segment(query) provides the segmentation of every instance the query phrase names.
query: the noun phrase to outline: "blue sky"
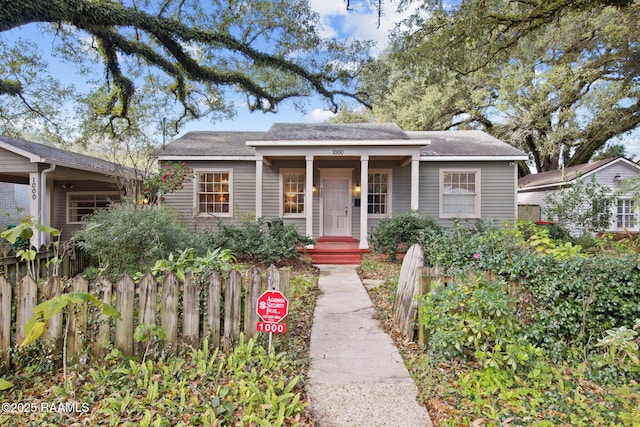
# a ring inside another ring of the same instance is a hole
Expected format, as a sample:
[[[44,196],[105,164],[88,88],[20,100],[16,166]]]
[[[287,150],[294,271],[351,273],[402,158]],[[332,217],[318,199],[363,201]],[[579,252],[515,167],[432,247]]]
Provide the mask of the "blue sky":
[[[321,35],[343,39],[372,40],[376,42],[376,48],[372,51],[372,55],[378,55],[387,44],[389,32],[402,17],[396,10],[397,4],[386,1],[379,27],[377,11],[372,5],[370,0],[351,0],[348,12],[345,0],[309,0],[312,9],[318,13],[322,22]],[[189,123],[180,134],[193,130],[231,130],[266,131],[274,123],[316,123],[325,121],[332,116],[331,112],[326,110],[326,106],[321,97],[314,97],[306,101],[306,113],[298,112],[290,104],[281,105],[278,114],[257,112],[251,113],[246,106],[242,96],[238,94],[238,110],[235,118],[214,123],[205,120]]]

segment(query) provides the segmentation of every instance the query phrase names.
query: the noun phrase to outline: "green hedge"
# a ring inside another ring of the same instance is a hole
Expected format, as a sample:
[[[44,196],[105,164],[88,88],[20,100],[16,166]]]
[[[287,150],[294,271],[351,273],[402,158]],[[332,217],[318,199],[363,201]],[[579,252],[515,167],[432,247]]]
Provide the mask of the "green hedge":
[[[624,326],[631,327],[640,315],[640,259],[637,254],[601,254],[589,256],[576,256],[563,259],[536,253],[518,230],[513,228],[489,229],[479,232],[469,228],[458,227],[435,234],[431,233],[419,242],[425,247],[425,260],[428,265],[440,265],[447,273],[463,275],[470,271],[490,271],[508,279],[519,279],[523,286],[522,292],[530,297],[518,314],[528,323],[528,333],[533,344],[549,349],[556,358],[565,357],[568,349],[573,345],[593,346],[606,329]]]

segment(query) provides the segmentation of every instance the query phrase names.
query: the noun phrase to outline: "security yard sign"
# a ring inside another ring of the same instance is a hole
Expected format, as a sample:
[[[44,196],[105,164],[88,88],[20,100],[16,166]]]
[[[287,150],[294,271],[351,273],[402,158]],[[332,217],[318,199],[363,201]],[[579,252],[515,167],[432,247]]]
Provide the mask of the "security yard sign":
[[[288,313],[288,301],[281,292],[275,290],[271,290],[263,293],[257,300],[257,313],[264,322],[269,323],[279,323]]]
[[[286,332],[286,324],[280,322],[288,313],[288,301],[284,295],[280,292],[275,290],[270,290],[265,292],[258,298],[256,310],[263,322],[256,322],[256,330],[259,332],[269,332],[268,354],[271,355],[272,341],[272,334],[277,333],[281,334]]]

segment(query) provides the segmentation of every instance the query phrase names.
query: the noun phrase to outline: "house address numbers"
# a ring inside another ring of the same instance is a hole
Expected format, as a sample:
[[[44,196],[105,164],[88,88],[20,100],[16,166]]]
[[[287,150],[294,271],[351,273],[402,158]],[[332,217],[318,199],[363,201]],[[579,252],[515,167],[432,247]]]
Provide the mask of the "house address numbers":
[[[333,149],[332,151],[332,155],[337,156],[345,155],[344,154],[344,149]]]
[[[37,198],[38,189],[37,188],[37,181],[35,177],[32,177],[31,188],[31,196],[32,200],[36,200]]]

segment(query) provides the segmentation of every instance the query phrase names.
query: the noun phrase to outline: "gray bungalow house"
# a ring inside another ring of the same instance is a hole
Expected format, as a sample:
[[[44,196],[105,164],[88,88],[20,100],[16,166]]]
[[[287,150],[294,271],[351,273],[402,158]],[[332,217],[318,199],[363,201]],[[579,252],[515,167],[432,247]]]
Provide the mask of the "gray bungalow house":
[[[116,177],[129,179],[135,181],[140,179],[135,170],[122,167],[104,160],[21,139],[0,135],[0,182],[4,184],[1,191],[8,197],[1,197],[0,213],[13,221],[17,219],[16,210],[20,210],[19,217],[30,216],[41,223],[61,230],[61,240],[67,240],[81,224],[82,217],[114,201],[120,201],[122,193],[116,182]],[[46,242],[46,236],[36,232],[31,242],[37,247]],[[21,205],[26,201],[27,205]]]
[[[190,132],[154,152],[160,163],[183,162],[194,171],[194,179],[178,192],[166,195],[165,204],[176,208],[183,219],[196,229],[214,227],[217,218],[227,221],[237,221],[251,213],[266,219],[280,217],[288,224],[294,224],[301,233],[314,238],[350,238],[357,241],[360,249],[367,249],[370,230],[383,218],[398,212],[418,210],[450,226],[454,217],[514,222],[517,216],[517,160],[527,160],[525,153],[481,131],[406,132],[394,124],[275,124],[266,132]]]

